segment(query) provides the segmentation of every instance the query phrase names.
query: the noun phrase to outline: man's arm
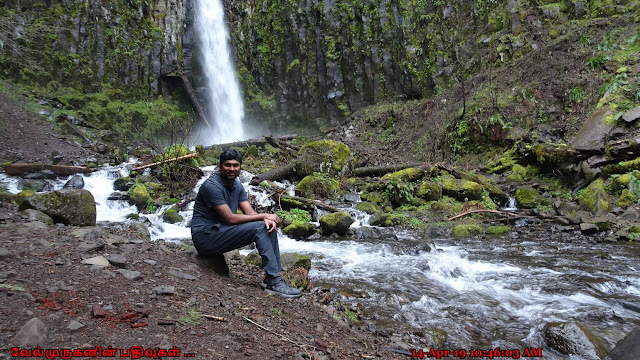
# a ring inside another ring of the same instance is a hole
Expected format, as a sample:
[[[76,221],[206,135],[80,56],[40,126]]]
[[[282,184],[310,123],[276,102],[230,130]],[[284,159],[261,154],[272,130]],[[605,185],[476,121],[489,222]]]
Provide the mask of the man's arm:
[[[239,207],[243,214],[235,214],[230,210],[229,206],[225,204],[214,207],[215,210],[225,223],[232,225],[242,224],[247,222],[268,220],[272,221],[276,223],[279,221],[279,217],[275,214],[261,213],[256,213],[250,205],[248,201],[238,203]]]

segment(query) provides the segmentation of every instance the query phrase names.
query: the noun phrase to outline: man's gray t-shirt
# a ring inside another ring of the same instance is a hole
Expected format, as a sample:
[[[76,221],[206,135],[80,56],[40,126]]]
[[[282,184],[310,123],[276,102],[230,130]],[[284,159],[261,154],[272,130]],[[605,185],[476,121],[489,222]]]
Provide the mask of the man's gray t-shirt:
[[[210,230],[214,227],[219,228],[224,222],[223,220],[214,209],[217,206],[227,204],[232,213],[236,213],[240,202],[248,201],[247,194],[241,182],[236,178],[231,188],[227,187],[219,172],[216,172],[207,179],[201,186],[196,197],[191,225],[191,230],[192,234]]]

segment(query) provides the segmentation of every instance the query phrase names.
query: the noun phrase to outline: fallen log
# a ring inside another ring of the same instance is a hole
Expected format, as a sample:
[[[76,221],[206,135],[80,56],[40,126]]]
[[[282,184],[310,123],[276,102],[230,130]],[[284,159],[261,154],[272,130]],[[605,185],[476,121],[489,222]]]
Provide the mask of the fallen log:
[[[142,170],[143,169],[154,166],[163,164],[182,160],[192,158],[198,155],[198,153],[191,153],[193,154],[189,154],[161,161],[148,164],[132,168],[132,171]]]
[[[479,209],[477,210],[473,210],[464,212],[454,216],[447,219],[447,221],[451,221],[458,218],[471,214],[478,213],[489,213],[502,214],[515,217],[524,217],[521,215],[512,213],[504,211],[493,210],[483,209]]]
[[[263,181],[279,181],[284,179],[288,177],[292,174],[293,170],[293,164],[289,164],[287,165],[281,166],[273,169],[261,174],[255,175],[250,182],[250,185],[254,185],[254,186],[258,185]]]
[[[277,148],[282,149],[291,149],[296,151],[300,151],[300,147],[290,144],[285,142],[285,139],[282,139],[271,137],[266,136],[265,139],[269,144]]]
[[[295,196],[280,194],[274,194],[272,197],[276,203],[278,203],[279,208],[285,210],[289,210],[292,208],[297,208],[308,211],[313,211],[314,207],[331,212],[337,212],[341,210],[317,200],[309,199]]]
[[[97,170],[91,168],[67,165],[36,164],[12,164],[4,166],[5,174],[12,176],[19,176],[44,170],[49,170],[60,176],[67,176],[80,173],[85,174],[91,173]]]
[[[409,163],[405,164],[391,165],[381,166],[363,167],[357,168],[353,170],[353,175],[357,177],[377,176],[381,176],[390,173],[402,170],[409,168],[418,168],[427,169],[431,167],[431,164],[421,163]]]

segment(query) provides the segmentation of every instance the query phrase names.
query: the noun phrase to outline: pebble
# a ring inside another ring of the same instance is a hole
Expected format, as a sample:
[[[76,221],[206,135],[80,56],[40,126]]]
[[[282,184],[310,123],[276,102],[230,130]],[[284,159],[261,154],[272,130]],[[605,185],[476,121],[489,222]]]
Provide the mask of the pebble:
[[[73,320],[68,324],[67,329],[71,331],[75,331],[85,327],[85,325],[75,320]]]
[[[0,248],[0,260],[3,260],[9,258],[11,255],[11,253],[5,248]]]
[[[134,280],[138,280],[142,278],[142,274],[138,271],[127,270],[123,269],[115,270],[122,275],[126,278],[133,281]]]

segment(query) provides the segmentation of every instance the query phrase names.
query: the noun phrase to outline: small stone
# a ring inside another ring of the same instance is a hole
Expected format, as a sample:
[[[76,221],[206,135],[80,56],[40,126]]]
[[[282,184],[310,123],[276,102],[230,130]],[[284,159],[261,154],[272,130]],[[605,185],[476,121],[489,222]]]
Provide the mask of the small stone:
[[[50,286],[52,287],[48,287],[47,290],[50,293],[56,293],[59,289],[59,287],[57,286]]]
[[[155,260],[144,260],[142,261],[148,264],[148,265],[155,266],[158,262]]]
[[[85,325],[75,320],[73,320],[68,324],[67,329],[71,331],[75,331],[85,327]]]
[[[175,277],[187,280],[197,280],[198,278],[192,275],[184,273],[178,269],[174,268],[172,268],[169,270],[169,274]]]
[[[121,274],[126,278],[133,281],[136,280],[138,280],[142,278],[142,274],[140,272],[136,271],[121,269],[115,271]]]
[[[598,232],[599,230],[597,225],[589,223],[581,223],[580,226],[581,231],[585,234],[593,234]]]
[[[84,242],[80,244],[77,248],[78,251],[82,253],[88,253],[101,248],[105,245],[104,244],[96,242],[91,241],[89,242]]]
[[[152,292],[158,295],[171,295],[175,294],[175,288],[174,286],[166,285],[161,285],[163,286],[159,286],[155,287],[152,291],[154,291]]]
[[[93,317],[98,318],[104,318],[108,315],[107,314],[104,308],[98,304],[93,304],[92,307],[92,311]]]
[[[105,267],[110,265],[108,260],[103,256],[97,256],[92,258],[86,259],[81,262],[84,264],[91,265],[95,265],[101,267]]]
[[[11,254],[8,249],[4,248],[0,248],[0,260],[3,260],[8,258],[12,255]]]

